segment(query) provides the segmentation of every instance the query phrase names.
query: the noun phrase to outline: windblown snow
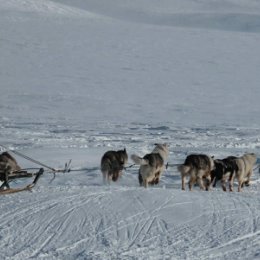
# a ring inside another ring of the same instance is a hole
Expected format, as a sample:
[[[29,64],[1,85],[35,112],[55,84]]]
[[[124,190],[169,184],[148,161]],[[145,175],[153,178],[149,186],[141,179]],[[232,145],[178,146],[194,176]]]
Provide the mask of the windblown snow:
[[[168,161],[170,165],[182,163],[189,153],[203,153],[222,158],[230,155],[239,156],[247,152],[257,153],[259,165],[260,135],[260,58],[260,2],[253,0],[160,0],[0,0],[0,87],[0,144],[57,169],[63,169],[66,162],[71,161],[71,172],[52,174],[47,168],[32,192],[26,192],[0,196],[0,259],[176,259],[260,259],[260,174],[256,164],[251,185],[238,194],[236,182],[234,192],[223,192],[219,184],[208,192],[201,191],[197,186],[193,192],[182,191],[180,176],[175,166],[166,168],[159,185],[145,189],[138,185],[138,166],[127,168],[118,182],[103,186],[99,160],[106,151],[126,148],[129,156],[134,153],[142,156],[152,151],[154,143],[168,143],[170,151]],[[40,167],[16,155],[19,164],[23,167]],[[15,188],[31,183],[30,179],[20,179],[10,184]],[[133,163],[129,158],[128,167]]]

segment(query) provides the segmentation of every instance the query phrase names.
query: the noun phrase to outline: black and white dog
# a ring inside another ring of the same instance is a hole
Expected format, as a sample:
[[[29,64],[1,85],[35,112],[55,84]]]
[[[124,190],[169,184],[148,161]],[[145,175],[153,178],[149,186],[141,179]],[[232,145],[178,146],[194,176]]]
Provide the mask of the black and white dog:
[[[211,171],[211,175],[212,185],[214,187],[216,187],[216,184],[220,179],[222,187],[223,191],[226,191],[226,183],[228,179],[229,183],[234,174],[238,171],[238,167],[236,163],[236,161],[237,157],[233,156],[229,156],[229,157],[222,159],[215,159],[214,161],[215,165],[215,169]]]
[[[257,159],[255,154],[253,153],[247,153],[240,157],[238,157],[230,156],[222,160],[216,160],[214,161],[215,165],[215,169],[211,172],[211,178],[214,179],[213,183],[212,183],[214,187],[216,185],[216,181],[221,180],[223,190],[226,191],[226,182],[228,179],[229,183],[229,187],[230,191],[233,191],[233,187],[234,179],[236,178],[238,182],[238,191],[240,192],[244,184],[247,186],[250,184],[250,179],[253,172],[253,167],[256,162]]]

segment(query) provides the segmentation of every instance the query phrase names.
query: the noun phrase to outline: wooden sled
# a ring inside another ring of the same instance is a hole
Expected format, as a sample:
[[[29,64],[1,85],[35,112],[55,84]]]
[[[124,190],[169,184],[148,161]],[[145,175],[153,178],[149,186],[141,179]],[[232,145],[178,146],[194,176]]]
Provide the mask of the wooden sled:
[[[3,182],[1,186],[0,187],[0,195],[8,194],[13,193],[24,191],[31,191],[31,190],[37,183],[41,175],[43,174],[44,170],[43,168],[40,168],[38,172],[34,173],[30,173],[24,170],[14,172],[10,173],[8,170],[0,171],[0,181],[2,181]],[[22,178],[31,178],[29,177],[34,177],[34,179],[32,183],[24,187],[18,188],[10,188],[9,183],[11,181],[15,179]]]

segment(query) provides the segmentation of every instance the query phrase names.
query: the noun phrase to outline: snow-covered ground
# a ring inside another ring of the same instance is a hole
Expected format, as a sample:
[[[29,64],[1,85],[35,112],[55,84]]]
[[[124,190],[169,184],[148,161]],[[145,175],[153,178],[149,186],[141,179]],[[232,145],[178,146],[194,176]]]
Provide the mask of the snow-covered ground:
[[[260,182],[258,168],[254,172],[252,185],[241,192],[223,192],[219,186],[209,192],[203,192],[196,188],[193,192],[181,191],[179,174],[175,167],[170,167],[164,172],[160,185],[146,189],[138,186],[137,167],[127,169],[119,182],[104,187],[99,168],[101,156],[108,150],[126,148],[129,155],[133,153],[144,155],[152,150],[155,142],[167,142],[170,147],[169,164],[183,163],[187,154],[194,152],[209,154],[221,159],[229,155],[241,155],[246,152],[255,152],[259,159],[260,143],[260,2],[255,0],[37,0],[0,0],[0,144],[20,152],[57,169],[63,168],[65,163],[72,159],[71,172],[57,174],[55,180],[47,170],[33,191],[0,196],[0,259],[235,259],[260,259]],[[24,167],[38,167],[31,162],[16,156],[20,165]],[[32,180],[18,180],[13,186],[22,186]]]

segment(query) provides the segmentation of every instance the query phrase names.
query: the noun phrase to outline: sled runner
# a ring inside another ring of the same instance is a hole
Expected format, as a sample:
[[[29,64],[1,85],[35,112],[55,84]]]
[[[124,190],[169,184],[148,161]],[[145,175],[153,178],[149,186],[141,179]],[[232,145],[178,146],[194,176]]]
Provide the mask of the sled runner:
[[[8,170],[9,169],[1,170],[0,171],[0,181],[2,181],[3,182],[1,186],[0,187],[0,195],[14,193],[23,191],[27,190],[29,191],[35,186],[39,179],[42,174],[43,174],[44,170],[45,169],[41,168],[37,171],[39,172],[33,173],[27,172],[26,170],[22,170],[10,173]],[[18,188],[10,188],[9,183],[10,182],[13,180],[20,178],[31,178],[29,177],[34,177],[34,179],[32,183],[24,187]]]

